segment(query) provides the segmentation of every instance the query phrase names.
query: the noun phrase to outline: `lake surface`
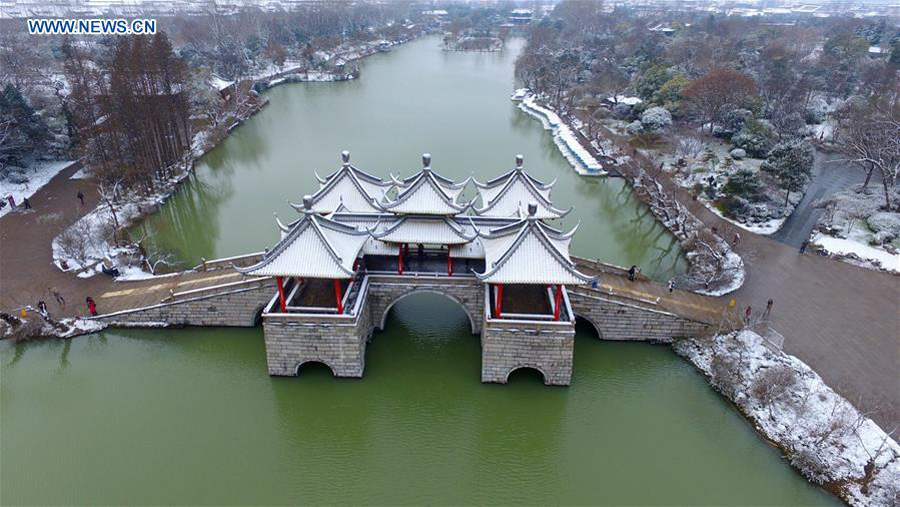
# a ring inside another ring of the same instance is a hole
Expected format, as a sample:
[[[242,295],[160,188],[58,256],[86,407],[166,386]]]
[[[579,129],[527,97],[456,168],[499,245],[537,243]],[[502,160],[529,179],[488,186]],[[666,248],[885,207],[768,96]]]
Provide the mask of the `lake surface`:
[[[276,210],[285,223],[298,215],[286,202],[302,203],[302,196],[318,189],[315,172],[324,177],[340,166],[340,151],[349,149],[354,166],[386,178],[391,174],[409,176],[421,169],[421,153],[431,152],[436,172],[460,180],[473,175],[482,182],[513,168],[516,153],[523,153],[527,172],[547,183],[557,179],[552,195],[556,207],[575,210],[555,225],[566,228],[581,222],[573,243],[573,253],[625,266],[638,264],[647,275],[664,281],[686,268],[676,240],[634,198],[622,179],[579,177],[558,150],[547,130],[508,99],[514,88],[513,63],[524,42],[516,40],[502,53],[443,52],[438,38],[427,38],[363,60],[360,79],[338,83],[283,84],[266,93],[272,102],[197,164],[197,174],[160,212],[144,224],[153,232],[158,246],[172,252],[188,266],[196,265],[201,257],[212,258],[259,251],[279,239],[272,215]],[[463,196],[474,197],[474,185]]]
[[[110,331],[72,340],[0,345],[0,504],[422,504],[839,505],[835,499],[807,483],[686,363],[665,346],[600,342],[590,326],[578,325],[572,387],[546,388],[538,375],[514,374],[507,386],[480,384],[480,346],[462,309],[441,295],[421,294],[398,302],[368,348],[364,379],[334,379],[326,367],[303,369],[299,378],[268,377],[261,328]],[[566,224],[582,219],[575,252],[622,264],[638,262],[660,279],[681,269],[676,243],[632,199],[619,180],[578,179],[539,125],[508,102],[516,43],[503,54],[443,53],[433,37],[366,60],[360,81],[287,85],[271,91],[272,103],[199,164],[197,181],[190,183],[151,221],[160,243],[186,260],[258,250],[275,239],[271,209],[292,217],[284,201],[314,190],[313,167],[326,174],[338,164],[340,149],[351,149],[356,164],[381,175],[392,169],[411,175],[423,150],[433,152],[435,168],[449,176],[492,175],[510,167],[516,152],[524,152],[529,170],[547,181],[558,176],[556,203],[577,208]]]

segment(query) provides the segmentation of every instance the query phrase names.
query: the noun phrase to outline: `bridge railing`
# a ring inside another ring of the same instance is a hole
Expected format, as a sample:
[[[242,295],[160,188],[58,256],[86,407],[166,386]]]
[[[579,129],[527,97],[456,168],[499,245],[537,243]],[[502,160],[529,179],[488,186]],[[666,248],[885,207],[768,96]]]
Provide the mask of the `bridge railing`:
[[[265,286],[273,280],[270,276],[263,278],[255,278],[226,283],[182,291],[177,292],[170,290],[169,294],[160,302],[172,302],[181,299],[199,297],[224,290],[231,291],[256,286],[260,287]]]
[[[575,256],[571,256],[571,258],[579,267],[586,268],[595,272],[627,277],[629,274],[627,268],[613,264],[591,259]],[[649,281],[649,278],[638,272],[635,276],[637,280],[644,281]]]
[[[246,254],[209,260],[201,258],[202,263],[192,268],[196,271],[206,271],[216,269],[224,269],[234,267],[232,266],[244,267],[252,265],[261,260],[266,252],[257,252]]]

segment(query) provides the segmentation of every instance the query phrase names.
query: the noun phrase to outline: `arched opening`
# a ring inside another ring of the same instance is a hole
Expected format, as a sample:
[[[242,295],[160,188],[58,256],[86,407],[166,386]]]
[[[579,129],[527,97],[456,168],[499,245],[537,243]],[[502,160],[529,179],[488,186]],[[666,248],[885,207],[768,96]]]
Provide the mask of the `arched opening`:
[[[454,376],[474,381],[480,378],[481,362],[481,345],[478,337],[472,335],[471,318],[460,304],[446,295],[431,291],[420,290],[405,294],[388,307],[382,306],[371,316],[376,325],[381,317],[383,329],[376,332],[366,347],[365,354],[366,376],[373,376],[399,374],[409,376],[410,381],[426,381],[428,377],[443,378]],[[380,305],[387,305],[387,300]]]
[[[252,314],[251,323],[250,322],[251,327],[255,327],[261,325],[262,321],[262,316],[265,306],[265,303],[260,305],[256,308]]]
[[[603,340],[603,336],[598,326],[590,319],[581,315],[576,314],[576,337],[583,336],[590,336],[594,335],[598,339]]]
[[[513,369],[506,375],[506,383],[514,381],[518,384],[546,384],[546,375],[540,368],[533,366],[521,366]]]
[[[466,306],[456,298],[454,296],[431,289],[417,289],[406,293],[397,298],[387,306],[377,322],[379,322],[378,329],[384,331],[388,316],[397,303],[411,296],[419,294],[432,294],[440,296],[453,302],[462,310],[468,319],[472,335],[478,334],[478,328],[474,317]]]
[[[335,375],[333,369],[326,362],[315,360],[311,360],[300,363],[297,367],[295,372],[295,376],[300,376],[301,374],[308,377],[312,376],[317,377],[334,377]]]

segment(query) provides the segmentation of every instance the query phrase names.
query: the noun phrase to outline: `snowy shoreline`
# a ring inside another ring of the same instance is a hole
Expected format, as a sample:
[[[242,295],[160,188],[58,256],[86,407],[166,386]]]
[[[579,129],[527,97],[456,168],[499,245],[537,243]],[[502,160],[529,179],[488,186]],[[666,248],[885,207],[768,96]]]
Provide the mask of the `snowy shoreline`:
[[[555,143],[563,155],[570,163],[575,171],[582,176],[604,176],[608,173],[603,167],[580,143],[575,132],[553,111],[538,104],[535,95],[520,89],[514,93],[511,99],[520,102],[519,109],[540,121],[545,130],[550,130]]]
[[[735,405],[761,435],[778,446],[785,454],[786,459],[812,483],[820,485],[853,506],[891,505],[900,493],[900,445],[871,419],[834,391],[807,365],[795,357],[767,347],[762,337],[749,329],[711,338],[680,340],[673,347],[674,351],[685,358],[709,379],[711,386]]]

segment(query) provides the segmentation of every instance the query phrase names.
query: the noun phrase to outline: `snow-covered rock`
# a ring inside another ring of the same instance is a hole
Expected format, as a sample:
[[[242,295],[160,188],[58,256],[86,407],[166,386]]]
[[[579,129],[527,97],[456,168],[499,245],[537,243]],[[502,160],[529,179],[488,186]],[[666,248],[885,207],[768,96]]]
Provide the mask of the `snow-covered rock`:
[[[734,148],[736,149],[732,149],[729,153],[731,157],[735,160],[742,160],[746,158],[747,154],[745,150],[740,148]]]

